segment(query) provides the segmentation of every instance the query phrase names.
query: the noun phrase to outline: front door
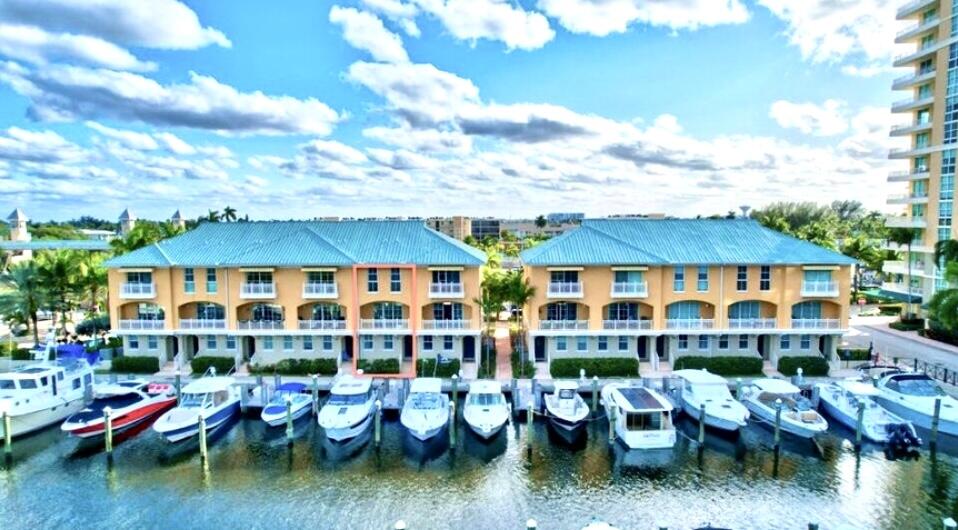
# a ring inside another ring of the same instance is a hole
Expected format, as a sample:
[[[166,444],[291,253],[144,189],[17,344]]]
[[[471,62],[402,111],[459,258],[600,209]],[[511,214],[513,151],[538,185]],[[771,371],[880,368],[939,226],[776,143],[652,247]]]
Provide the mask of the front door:
[[[646,337],[639,336],[641,337],[637,337],[637,348],[638,358],[642,361],[648,361],[648,341]]]
[[[546,353],[546,342],[545,337],[541,336],[536,336],[534,340],[534,357],[536,362],[544,362],[547,360]]]
[[[404,335],[403,338],[403,361],[412,361],[412,341],[413,337],[410,335]]]
[[[766,346],[768,336],[763,335],[759,335],[757,338],[757,348],[760,355],[763,360],[768,360],[768,350]]]
[[[463,339],[463,360],[473,362],[476,360],[475,348],[476,344],[475,337],[471,336],[464,336]]]
[[[244,351],[245,356],[244,358],[248,361],[252,358],[256,351],[256,343],[255,338],[251,336],[248,336],[243,338],[245,345]]]

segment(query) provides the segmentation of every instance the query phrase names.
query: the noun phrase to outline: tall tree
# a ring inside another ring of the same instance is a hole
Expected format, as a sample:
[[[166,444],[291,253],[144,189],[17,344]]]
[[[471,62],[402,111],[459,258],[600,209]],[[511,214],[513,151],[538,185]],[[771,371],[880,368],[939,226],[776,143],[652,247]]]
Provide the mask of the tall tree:
[[[218,222],[221,220],[221,216],[219,212],[215,210],[210,209],[207,215],[205,220],[209,222]]]
[[[913,241],[920,236],[920,230],[915,228],[895,228],[889,230],[887,238],[889,242],[906,247],[905,257],[906,265],[906,301],[907,312],[909,316],[914,316],[911,289],[912,266],[911,253],[911,249]]]
[[[545,216],[540,214],[540,215],[536,217],[535,222],[535,226],[541,229],[542,228],[546,227],[547,223],[547,218],[546,220]]]
[[[161,222],[139,221],[129,233],[124,237],[112,240],[110,244],[113,250],[117,254],[123,254],[152,244],[158,241],[181,234],[185,230],[169,222]]]
[[[855,259],[858,263],[855,269],[853,291],[856,295],[860,290],[861,286],[861,277],[864,269],[867,268],[871,270],[881,270],[882,265],[885,255],[875,244],[862,236],[859,236],[852,239],[846,239],[840,251],[844,254]]]
[[[32,329],[35,345],[39,345],[38,320],[38,312],[46,303],[46,293],[38,271],[36,262],[31,260],[19,263],[11,267],[10,270],[0,275],[0,287],[7,288],[0,296],[0,315],[6,319],[15,314],[23,315]]]
[[[93,335],[96,336],[95,319],[100,313],[101,305],[105,305],[107,288],[107,269],[102,265],[105,255],[98,253],[88,253],[83,256],[78,270],[77,287],[84,301],[88,304],[87,317],[93,319],[94,325]]]
[[[507,299],[514,304],[516,311],[515,315],[518,334],[519,339],[518,344],[518,348],[522,362],[527,361],[527,355],[524,348],[525,335],[524,330],[524,317],[523,313],[526,305],[535,295],[536,289],[524,275],[523,270],[516,270],[511,272],[507,273],[504,290],[507,295]]]
[[[227,222],[232,222],[237,220],[237,213],[236,209],[228,205],[223,209],[222,219]]]
[[[70,250],[42,251],[36,258],[39,278],[47,293],[53,310],[60,312],[62,333],[66,334],[66,325],[69,320],[69,314],[75,307],[80,295],[79,282],[81,255],[76,251]]]

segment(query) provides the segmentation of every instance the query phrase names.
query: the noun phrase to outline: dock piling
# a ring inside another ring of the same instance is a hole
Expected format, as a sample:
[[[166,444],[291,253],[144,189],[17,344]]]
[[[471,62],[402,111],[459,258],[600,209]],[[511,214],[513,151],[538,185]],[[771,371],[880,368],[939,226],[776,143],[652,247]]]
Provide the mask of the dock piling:
[[[176,369],[174,382],[175,392],[177,400],[177,404],[179,404],[181,399],[181,391],[182,387],[181,374],[179,370]]]
[[[527,418],[527,452],[530,457],[532,453],[533,421],[534,423],[534,399],[530,399],[526,412]]]
[[[4,440],[4,453],[6,462],[9,464],[12,459],[12,423],[10,415],[8,411],[4,409],[3,414]]]
[[[735,397],[738,401],[742,399],[742,394],[743,380],[741,377],[737,377],[736,380],[736,390]]]
[[[312,395],[312,413],[314,416],[318,415],[319,409],[318,384],[318,378],[317,374],[312,374],[312,387],[311,391]]]
[[[817,385],[813,385],[811,392],[811,403],[813,409],[817,409],[819,405],[820,399],[820,387]]]
[[[591,411],[594,418],[598,415],[598,377],[594,375],[592,379],[591,394],[592,392],[591,401]]]
[[[377,449],[381,443],[381,428],[382,406],[382,400],[376,400],[375,405],[376,406],[374,422],[374,442]]]
[[[782,401],[779,397],[775,402],[776,409],[774,427],[774,448],[777,454],[780,448],[780,439],[781,421]]]
[[[864,416],[865,404],[863,401],[859,401],[857,408],[857,418],[856,425],[855,442],[855,446],[856,450],[861,450],[862,440],[863,422]]]
[[[699,419],[698,443],[700,447],[704,445],[705,435],[705,405],[703,402],[700,406],[698,421]]]
[[[808,530],[819,530],[819,525],[816,523],[809,523],[808,526]]]
[[[241,413],[244,417],[247,413],[248,409],[248,385],[244,384],[241,386],[240,401]]]
[[[608,407],[609,415],[609,443],[612,444],[615,442],[616,435],[615,434],[615,430],[616,414],[617,410],[615,406]]]
[[[458,397],[458,386],[459,378],[457,374],[453,374],[451,378],[452,390],[452,402],[456,402]]]
[[[934,451],[937,446],[937,442],[939,427],[941,404],[941,397],[936,397],[935,399],[933,416],[931,425],[930,448]]]
[[[105,433],[104,444],[105,442],[105,450],[108,464],[113,462],[113,434],[112,411],[110,407],[105,407],[103,411],[104,415]]]
[[[274,376],[274,380],[273,391],[275,392],[281,385],[281,376],[279,373],[275,373]]]
[[[200,414],[198,419],[199,425],[199,445],[201,464],[205,470],[208,466],[208,457],[207,436],[206,421],[202,414]]]
[[[513,405],[512,410],[513,414],[517,417],[519,407],[517,389],[517,379],[512,377],[510,384],[510,394]]]
[[[456,401],[450,401],[449,405],[450,413],[448,430],[449,432],[449,440],[450,448],[455,448],[457,440],[456,439],[457,434],[456,429],[457,425],[456,424]]]
[[[292,412],[292,397],[288,395],[285,396],[286,416],[286,435],[287,445],[292,448],[294,435]]]

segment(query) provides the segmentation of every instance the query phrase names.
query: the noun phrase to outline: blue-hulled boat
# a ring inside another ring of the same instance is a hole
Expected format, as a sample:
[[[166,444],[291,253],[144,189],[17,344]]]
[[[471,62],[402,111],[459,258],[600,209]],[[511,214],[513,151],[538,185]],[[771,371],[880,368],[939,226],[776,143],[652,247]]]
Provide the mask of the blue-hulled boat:
[[[153,429],[164,436],[169,442],[179,442],[197,435],[199,431],[199,417],[202,416],[205,420],[207,431],[214,429],[240,414],[240,389],[235,385],[232,377],[209,376],[190,383],[183,388],[179,405],[162,416],[154,423]]]
[[[277,427],[285,424],[287,415],[287,400],[289,401],[291,415],[293,420],[303,417],[311,411],[312,397],[307,393],[307,386],[302,383],[291,382],[282,384],[276,388],[269,402],[262,410],[261,419],[271,427]]]

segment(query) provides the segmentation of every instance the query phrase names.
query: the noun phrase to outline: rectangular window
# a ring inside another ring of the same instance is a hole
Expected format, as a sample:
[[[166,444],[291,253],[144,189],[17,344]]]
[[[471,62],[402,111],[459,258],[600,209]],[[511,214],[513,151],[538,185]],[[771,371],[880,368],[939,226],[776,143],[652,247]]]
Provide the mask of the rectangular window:
[[[628,351],[629,347],[628,340],[628,336],[619,336],[618,341],[618,351],[623,352]]]
[[[699,266],[697,274],[697,290],[700,292],[707,292],[709,288],[709,275],[708,266]]]
[[[206,348],[210,350],[215,350],[217,347],[217,340],[216,336],[212,335],[210,335],[206,337]]]
[[[216,269],[212,268],[206,268],[206,290],[208,294],[216,294],[218,289],[217,278],[216,273]]]
[[[598,351],[602,351],[603,352],[608,350],[608,337],[604,336],[599,336],[601,337],[598,337],[597,347]]]
[[[698,349],[706,352],[709,348],[709,335],[698,335]]]
[[[556,350],[560,352],[565,352],[567,349],[567,337],[556,337]]]
[[[307,283],[312,284],[334,284],[334,275],[333,271],[307,271]]]
[[[367,269],[367,291],[372,293],[378,292],[378,273],[377,269]]]
[[[688,335],[680,334],[677,339],[677,346],[679,351],[688,351]]]
[[[273,337],[271,336],[266,336],[264,337],[263,338],[263,349],[269,351],[273,350],[274,345],[273,342]]]
[[[392,351],[394,348],[394,336],[390,335],[385,335],[383,338],[383,349],[387,351]]]
[[[729,346],[729,339],[728,335],[720,335],[718,341],[718,349],[721,350],[728,350]]]
[[[236,337],[229,334],[226,338],[226,346],[227,350],[236,350],[237,346]]]
[[[747,266],[737,266],[737,278],[736,287],[737,291],[748,291],[748,270]]]
[[[588,352],[588,341],[587,337],[583,336],[579,336],[577,339],[577,352]]]
[[[443,336],[443,348],[445,352],[449,352],[453,351],[454,347],[454,336]]]
[[[760,291],[770,291],[771,275],[771,269],[769,265],[764,265],[760,267]]]
[[[426,351],[432,351],[433,349],[433,336],[426,335],[424,336],[423,337],[423,350]]]
[[[783,350],[790,350],[790,336],[788,335],[782,335],[780,338],[780,349]]]
[[[283,347],[284,351],[289,351],[293,350],[293,340],[292,336],[284,336],[283,339]]]
[[[149,350],[157,350],[158,348],[158,337],[156,336],[148,336],[147,339],[147,346]]]
[[[189,294],[195,292],[195,287],[194,268],[184,268],[184,292]]]
[[[362,350],[369,351],[373,349],[374,345],[373,336],[369,335],[366,335],[361,337],[362,343]]]
[[[322,337],[322,346],[324,351],[333,351],[333,336],[327,335]]]
[[[674,292],[685,292],[685,272],[684,267],[674,267],[673,288]]]
[[[392,268],[390,275],[390,288],[391,292],[395,293],[399,293],[402,289],[401,284],[401,272],[399,268]]]
[[[809,350],[811,347],[811,335],[801,335],[800,340],[800,348],[803,350]]]
[[[312,351],[313,349],[313,338],[310,336],[304,336],[303,339],[303,349],[306,351]]]
[[[749,346],[749,339],[747,335],[740,335],[739,337],[738,344],[738,348],[741,349],[747,349]]]

